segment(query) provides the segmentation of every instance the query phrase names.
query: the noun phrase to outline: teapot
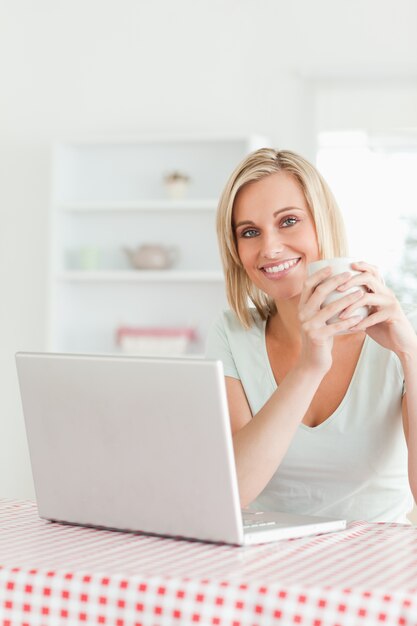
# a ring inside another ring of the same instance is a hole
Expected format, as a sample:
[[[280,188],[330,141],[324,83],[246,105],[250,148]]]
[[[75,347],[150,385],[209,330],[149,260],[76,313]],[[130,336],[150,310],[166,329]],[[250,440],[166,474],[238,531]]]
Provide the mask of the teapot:
[[[170,268],[178,260],[178,248],[174,246],[165,246],[158,244],[143,244],[134,249],[125,247],[124,250],[132,267],[136,269],[153,269],[160,270]]]

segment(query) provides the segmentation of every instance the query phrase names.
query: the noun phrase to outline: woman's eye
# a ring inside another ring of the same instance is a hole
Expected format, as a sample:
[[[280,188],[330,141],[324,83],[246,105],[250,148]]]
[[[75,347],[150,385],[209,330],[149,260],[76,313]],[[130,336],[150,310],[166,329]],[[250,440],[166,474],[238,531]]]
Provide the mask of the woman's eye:
[[[287,217],[280,223],[285,227],[287,227],[292,226],[298,222],[299,220],[295,217]]]
[[[253,228],[249,229],[248,229],[241,232],[240,236],[244,238],[250,238],[254,237],[258,235],[258,231],[255,229],[251,229]]]

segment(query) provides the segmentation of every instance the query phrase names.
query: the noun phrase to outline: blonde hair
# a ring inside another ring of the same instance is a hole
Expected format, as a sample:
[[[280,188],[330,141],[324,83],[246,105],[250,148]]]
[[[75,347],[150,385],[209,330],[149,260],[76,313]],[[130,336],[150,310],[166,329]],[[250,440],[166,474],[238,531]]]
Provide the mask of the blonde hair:
[[[231,175],[222,193],[217,210],[217,234],[225,278],[227,299],[231,307],[244,327],[247,328],[253,323],[248,299],[254,304],[262,319],[266,320],[276,309],[274,301],[251,282],[246,273],[239,258],[233,224],[233,210],[236,197],[239,191],[246,185],[281,171],[286,171],[295,177],[303,192],[314,222],[317,236],[320,258],[329,258],[347,255],[347,241],[343,219],[332,192],[324,179],[314,166],[301,156],[291,151],[278,151],[268,148],[262,148],[248,155],[236,168]]]

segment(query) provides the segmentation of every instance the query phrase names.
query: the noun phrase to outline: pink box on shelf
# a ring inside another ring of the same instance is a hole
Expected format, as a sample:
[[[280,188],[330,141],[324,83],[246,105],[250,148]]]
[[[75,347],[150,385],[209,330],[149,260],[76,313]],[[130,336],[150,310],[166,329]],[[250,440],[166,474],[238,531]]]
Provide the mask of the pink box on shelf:
[[[169,356],[180,355],[186,353],[190,343],[196,339],[196,333],[194,328],[186,327],[141,327],[123,326],[118,328],[116,333],[117,343],[122,352],[130,354],[157,356]]]

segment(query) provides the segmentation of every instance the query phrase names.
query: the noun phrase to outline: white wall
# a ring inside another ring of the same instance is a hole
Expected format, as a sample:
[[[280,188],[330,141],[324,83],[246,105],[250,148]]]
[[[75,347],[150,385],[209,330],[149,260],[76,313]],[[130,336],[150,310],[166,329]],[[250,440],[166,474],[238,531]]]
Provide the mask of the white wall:
[[[410,0],[175,0],[0,0],[0,287],[0,497],[33,497],[33,491],[14,366],[14,352],[19,349],[43,349],[45,340],[50,144],[57,136],[87,133],[217,132],[242,133],[256,131],[271,137],[278,147],[289,147],[314,158],[314,107],[311,77],[370,76],[417,76],[417,2]]]

